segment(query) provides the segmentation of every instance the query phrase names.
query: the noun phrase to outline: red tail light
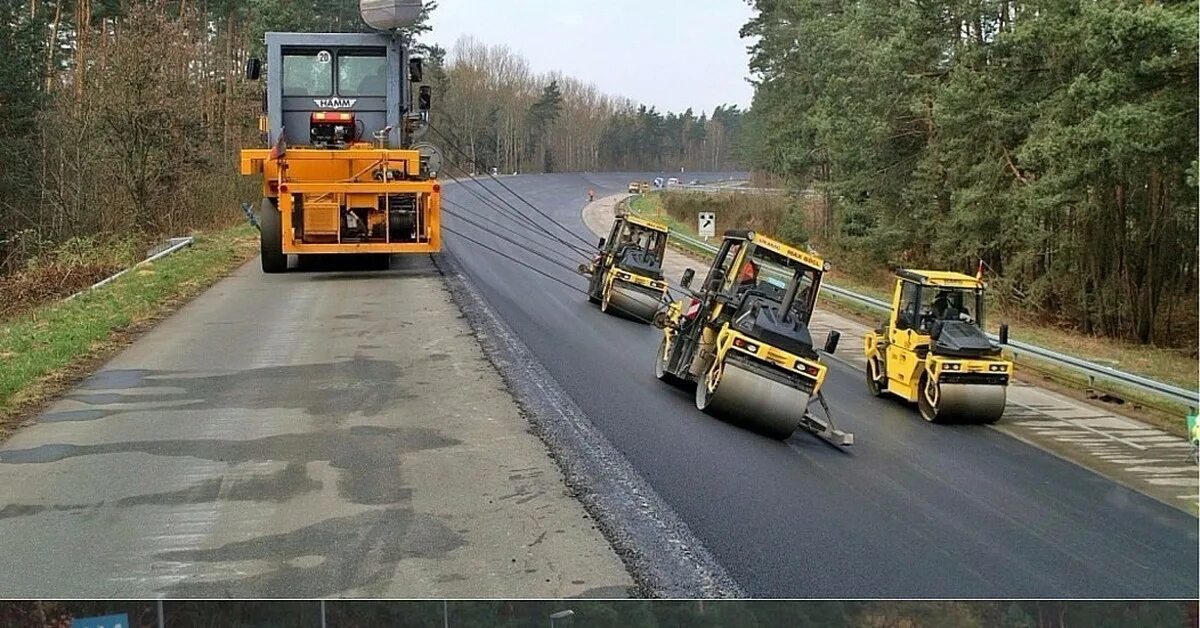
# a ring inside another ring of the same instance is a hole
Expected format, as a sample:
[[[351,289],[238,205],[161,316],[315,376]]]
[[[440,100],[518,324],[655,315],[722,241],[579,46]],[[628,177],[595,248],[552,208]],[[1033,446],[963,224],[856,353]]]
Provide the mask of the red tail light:
[[[733,344],[735,347],[743,349],[752,353],[757,353],[758,345],[747,341],[739,337],[735,337]]]
[[[797,361],[795,365],[795,369],[800,372],[802,372],[814,377],[818,376],[820,370],[818,366],[801,361]]]
[[[345,112],[314,112],[311,116],[311,122],[318,123],[352,122],[354,119],[354,114]]]

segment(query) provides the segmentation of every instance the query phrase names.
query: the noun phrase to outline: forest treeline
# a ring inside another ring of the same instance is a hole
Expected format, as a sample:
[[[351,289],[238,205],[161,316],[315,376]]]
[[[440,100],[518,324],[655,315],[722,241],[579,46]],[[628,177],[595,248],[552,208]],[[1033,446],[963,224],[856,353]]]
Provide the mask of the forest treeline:
[[[741,31],[753,39],[752,68],[760,77],[744,136],[750,166],[823,193],[824,203],[807,224],[810,236],[881,266],[886,263],[969,269],[983,258],[998,294],[1047,319],[1091,333],[1195,349],[1197,290],[1197,1],[985,0],[935,2],[831,2],[827,0],[755,0],[756,15]]]
[[[238,220],[240,201],[255,200],[255,183],[238,175],[237,150],[261,143],[257,127],[263,83],[242,80],[246,59],[262,56],[262,36],[266,31],[365,32],[355,0],[0,0],[0,274],[20,266],[25,260],[76,237],[172,234]],[[423,22],[410,33],[426,62],[425,78],[435,95],[431,141],[458,147],[442,146],[452,174],[496,168],[505,172],[598,170],[727,169],[733,166],[742,113],[737,107],[720,107],[710,113],[667,113],[604,93],[570,76],[534,73],[527,60],[508,48],[465,37],[449,50],[419,44],[430,28]]]
[[[1187,628],[1196,626],[1196,603],[1179,601],[1027,601],[921,602],[890,601],[870,602],[811,601],[581,601],[450,601],[444,607],[441,601],[337,601],[326,603],[327,628],[440,628],[446,624],[455,628],[538,628],[549,625],[548,615],[564,609],[573,610],[574,616],[555,622],[563,628],[1066,628],[1073,625],[1094,628]],[[170,628],[261,628],[321,626],[319,602],[243,601],[169,601],[164,604],[164,624]],[[0,624],[13,628],[48,628],[69,625],[70,618],[127,613],[133,628],[156,626],[157,617],[154,602],[24,602],[0,602]]]
[[[431,141],[444,144],[449,174],[473,171],[729,170],[747,167],[820,192],[825,202],[805,222],[810,235],[864,262],[970,268],[983,258],[997,296],[1042,317],[1089,333],[1195,348],[1197,325],[1197,2],[1055,0],[906,3],[755,0],[756,16],[742,30],[752,43],[752,70],[760,77],[751,111],[725,105],[708,112],[659,112],[558,73],[539,74],[514,50],[465,36],[449,49],[420,45],[435,98]],[[257,144],[261,84],[240,79],[246,58],[260,55],[265,30],[363,31],[356,0],[0,0],[0,273],[76,236],[178,233],[238,219],[239,201],[254,199],[254,182],[237,176],[237,149]],[[413,32],[418,43],[429,28],[423,24]]]
[[[431,81],[436,99],[432,120],[435,127],[449,129],[449,138],[463,153],[446,152],[481,170],[493,168],[507,172],[690,170],[721,171],[737,168],[739,156],[736,152],[743,113],[736,105],[715,107],[712,112],[659,112],[655,107],[638,104],[628,99],[600,93],[595,86],[559,73],[536,74],[526,59],[504,44],[487,45],[473,37],[463,36],[448,50],[426,46],[426,57],[435,67]]]

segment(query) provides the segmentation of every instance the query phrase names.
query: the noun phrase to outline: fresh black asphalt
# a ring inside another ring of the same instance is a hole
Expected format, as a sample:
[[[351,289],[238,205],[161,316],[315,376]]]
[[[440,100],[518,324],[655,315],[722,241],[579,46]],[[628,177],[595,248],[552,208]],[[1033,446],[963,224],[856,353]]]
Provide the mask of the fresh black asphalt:
[[[801,432],[784,443],[756,435],[695,410],[691,392],[659,383],[652,374],[659,332],[652,327],[602,314],[581,292],[585,278],[533,256],[449,214],[445,226],[531,264],[579,289],[556,283],[456,235],[446,233],[447,247],[467,278],[585,416],[675,513],[750,597],[1197,597],[1197,518],[984,426],[930,426],[905,404],[868,397],[861,372],[833,360],[825,391],[841,427],[856,434],[856,445],[844,452]],[[622,191],[632,176],[561,174],[504,178],[504,183],[588,242],[595,239],[579,217],[590,188],[599,196]],[[446,198],[511,228],[516,225],[467,191],[490,187],[527,214],[542,219],[490,180],[446,186]]]

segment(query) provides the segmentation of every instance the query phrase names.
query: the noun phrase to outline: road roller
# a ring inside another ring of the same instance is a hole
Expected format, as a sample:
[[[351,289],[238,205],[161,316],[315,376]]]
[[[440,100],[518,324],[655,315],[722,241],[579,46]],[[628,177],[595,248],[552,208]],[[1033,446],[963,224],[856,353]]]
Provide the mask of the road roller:
[[[654,321],[664,332],[657,354],[655,372],[658,379],[671,383],[695,385],[695,407],[770,437],[784,439],[802,428],[836,445],[851,446],[854,435],[837,429],[821,391],[827,370],[812,342],[809,325],[826,265],[819,257],[751,231],[733,230],[723,234],[723,242],[698,291],[691,288],[694,271],[688,268],[680,282],[689,295],[673,302]],[[831,330],[823,349],[830,354],[836,349],[839,333]]]
[[[587,294],[590,302],[599,304],[602,311],[649,323],[668,301],[668,282],[663,278],[662,263],[669,234],[668,226],[623,211],[615,217],[609,235],[599,240],[599,252],[591,263],[580,267],[580,272],[590,277]]]
[[[1006,392],[1013,370],[1013,363],[1003,358],[1000,345],[1007,343],[1007,324],[1000,327],[999,344],[993,343],[983,331],[984,287],[982,277],[947,271],[898,270],[888,322],[865,336],[866,378],[870,393],[878,397],[886,392],[917,403],[923,419],[936,423],[995,423],[1002,416],[1006,401]]]

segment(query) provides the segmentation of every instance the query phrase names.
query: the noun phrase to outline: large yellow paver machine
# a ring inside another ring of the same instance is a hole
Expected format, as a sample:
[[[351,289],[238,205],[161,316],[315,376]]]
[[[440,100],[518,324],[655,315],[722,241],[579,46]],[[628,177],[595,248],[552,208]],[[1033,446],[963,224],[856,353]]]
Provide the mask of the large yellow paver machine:
[[[581,273],[590,276],[587,294],[590,302],[599,304],[602,311],[621,315],[643,322],[651,322],[668,300],[669,283],[663,277],[662,268],[669,232],[668,226],[628,213],[619,213],[615,216],[609,235],[601,239],[599,245],[600,251],[592,263],[580,267]]]
[[[1013,370],[1012,362],[1002,357],[1000,345],[993,344],[982,329],[984,312],[984,284],[980,278],[956,272],[921,270],[898,270],[889,319],[884,326],[865,336],[864,349],[867,358],[866,375],[869,391],[877,396],[886,392],[918,404],[921,414],[927,421],[941,423],[956,422],[993,423],[1000,419],[1006,405],[1006,392]],[[1000,344],[1007,343],[1007,326],[1001,326]]]
[[[363,17],[378,33],[266,33],[267,64],[264,111],[259,123],[268,147],[241,151],[241,174],[262,176],[262,198],[260,219],[262,270],[268,274],[287,271],[289,255],[366,254],[385,266],[392,254],[437,252],[441,250],[440,219],[440,187],[436,178],[441,159],[437,148],[417,141],[427,129],[430,95],[429,86],[418,86],[422,78],[421,59],[409,56],[398,30],[413,23],[421,13],[421,0],[385,2],[362,0]],[[262,69],[257,59],[247,65],[247,78],[257,79]]]
[[[820,389],[828,372],[814,346],[808,327],[826,266],[820,258],[754,232],[728,230],[700,288],[689,297],[672,303],[655,321],[665,331],[656,358],[656,377],[671,383],[695,383],[695,406],[771,437],[786,438],[801,427],[838,446],[852,445],[854,435],[837,429]],[[831,330],[824,347],[826,354],[835,351],[839,334]],[[689,291],[694,272],[689,268],[680,283]],[[812,411],[815,403],[823,408],[822,416]]]

